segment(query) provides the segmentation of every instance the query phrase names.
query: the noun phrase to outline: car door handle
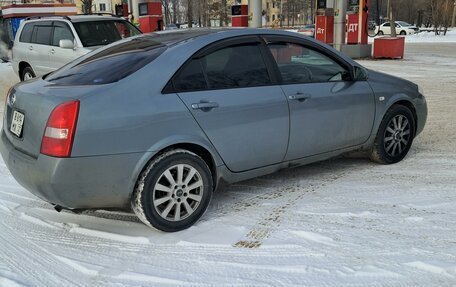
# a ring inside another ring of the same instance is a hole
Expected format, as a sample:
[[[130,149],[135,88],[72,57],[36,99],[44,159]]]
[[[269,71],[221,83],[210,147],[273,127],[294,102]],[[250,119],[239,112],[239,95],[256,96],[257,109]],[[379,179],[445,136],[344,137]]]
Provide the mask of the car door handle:
[[[53,49],[51,49],[51,54],[54,54],[55,52],[55,50]]]
[[[216,102],[202,102],[198,103],[194,103],[191,105],[192,109],[200,109],[204,111],[208,111],[214,108],[218,108],[219,106],[220,105]]]
[[[311,98],[311,95],[303,93],[295,93],[297,94],[290,95],[288,96],[289,100],[296,100],[300,102],[306,101],[307,99]]]
[[[33,50],[33,46],[29,46],[28,50],[29,49],[31,52]]]

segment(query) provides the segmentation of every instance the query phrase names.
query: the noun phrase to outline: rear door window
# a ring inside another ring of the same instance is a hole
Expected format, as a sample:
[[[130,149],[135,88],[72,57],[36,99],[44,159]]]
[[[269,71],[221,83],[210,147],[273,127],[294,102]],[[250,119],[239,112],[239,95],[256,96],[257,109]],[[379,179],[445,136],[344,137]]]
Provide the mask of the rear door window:
[[[32,33],[33,29],[33,23],[28,23],[30,24],[25,24],[22,30],[19,40],[20,42],[29,43],[31,42]]]
[[[174,87],[177,92],[181,92],[201,90],[207,89],[207,83],[204,74],[202,65],[200,59],[193,59],[185,65],[178,73],[174,79],[173,82]]]
[[[159,43],[148,38],[139,38],[113,46],[107,49],[92,53],[91,55],[82,61],[72,66],[58,70],[45,78],[47,81],[61,85],[98,85],[112,83],[120,80],[130,75],[151,62],[166,50],[166,46]]]
[[[261,86],[271,84],[271,82],[266,65],[263,59],[260,49],[259,44],[253,43],[233,46],[220,49],[204,57],[201,61],[207,77],[209,89],[222,89],[246,87]]]
[[[32,38],[31,42],[37,44],[46,45],[50,45],[51,41],[51,36],[53,28],[52,26],[52,22],[36,22],[33,28],[32,37]]]
[[[246,43],[230,45],[215,50],[203,56],[197,56],[186,63],[172,79],[173,88],[177,92],[186,92],[210,89],[226,89],[252,87],[270,85],[271,81],[267,67],[264,61],[260,46],[260,42],[252,41],[247,41]]]

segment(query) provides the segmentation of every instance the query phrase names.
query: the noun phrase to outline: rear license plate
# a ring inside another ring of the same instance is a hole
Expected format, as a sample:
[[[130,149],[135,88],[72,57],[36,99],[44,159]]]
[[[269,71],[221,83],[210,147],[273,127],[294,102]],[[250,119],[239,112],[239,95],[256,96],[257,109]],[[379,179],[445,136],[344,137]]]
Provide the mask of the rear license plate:
[[[12,117],[11,125],[10,127],[10,131],[18,137],[21,137],[25,116],[23,113],[16,111],[14,111]]]

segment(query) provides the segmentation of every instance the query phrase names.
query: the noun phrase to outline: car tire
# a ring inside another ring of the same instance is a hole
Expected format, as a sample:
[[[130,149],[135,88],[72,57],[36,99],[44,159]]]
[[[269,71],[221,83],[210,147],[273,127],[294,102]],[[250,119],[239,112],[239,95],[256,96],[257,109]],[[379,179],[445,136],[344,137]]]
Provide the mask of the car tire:
[[[384,36],[384,33],[381,29],[378,33],[378,35],[382,36],[383,34]]]
[[[406,31],[402,30],[400,33],[400,35],[407,35]]]
[[[197,155],[189,151],[181,149],[176,149],[165,152],[154,159],[149,163],[140,176],[131,200],[132,209],[141,221],[147,225],[161,231],[170,232],[176,232],[187,228],[193,225],[205,212],[209,204],[213,190],[213,183],[211,171],[203,159]]]
[[[393,105],[386,113],[380,125],[373,145],[369,156],[372,161],[384,164],[392,164],[401,161],[407,154],[412,144],[415,134],[415,121],[412,113],[408,107],[401,105]]]
[[[30,66],[28,66],[24,68],[21,75],[21,81],[25,81],[36,77],[36,76],[33,70]]]

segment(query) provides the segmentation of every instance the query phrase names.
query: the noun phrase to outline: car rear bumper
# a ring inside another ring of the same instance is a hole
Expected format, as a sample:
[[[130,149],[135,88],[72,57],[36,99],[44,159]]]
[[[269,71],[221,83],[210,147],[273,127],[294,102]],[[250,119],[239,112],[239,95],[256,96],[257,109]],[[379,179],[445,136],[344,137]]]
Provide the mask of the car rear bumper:
[[[136,175],[137,164],[145,153],[133,153],[114,155],[68,158],[55,158],[40,154],[36,159],[14,148],[2,129],[1,133],[0,150],[5,163],[13,176],[19,183],[36,196],[50,203],[71,209],[108,208],[128,208],[132,191],[136,180]]]

